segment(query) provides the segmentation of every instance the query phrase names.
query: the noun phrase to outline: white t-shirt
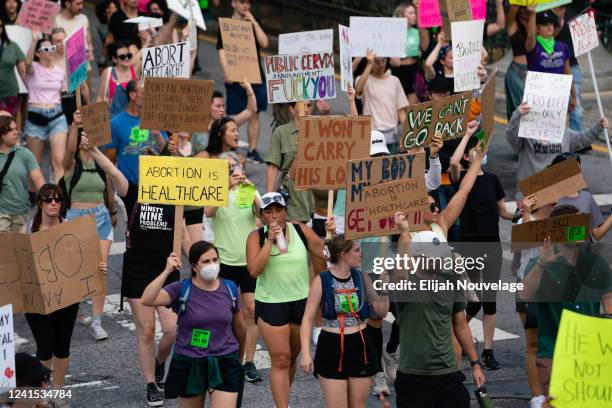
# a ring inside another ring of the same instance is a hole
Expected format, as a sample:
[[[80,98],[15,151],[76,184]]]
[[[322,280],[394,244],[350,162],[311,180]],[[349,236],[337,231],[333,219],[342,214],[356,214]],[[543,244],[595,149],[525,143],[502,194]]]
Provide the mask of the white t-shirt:
[[[382,80],[370,74],[366,82],[362,96],[363,104],[363,114],[371,116],[373,130],[385,131],[397,127],[398,123],[397,109],[407,107],[409,103],[404,92],[399,79],[387,72]]]
[[[87,31],[90,25],[87,16],[83,14],[79,14],[69,19],[65,18],[61,13],[56,16],[55,21],[55,26],[63,28],[68,36],[80,27],[84,26]]]

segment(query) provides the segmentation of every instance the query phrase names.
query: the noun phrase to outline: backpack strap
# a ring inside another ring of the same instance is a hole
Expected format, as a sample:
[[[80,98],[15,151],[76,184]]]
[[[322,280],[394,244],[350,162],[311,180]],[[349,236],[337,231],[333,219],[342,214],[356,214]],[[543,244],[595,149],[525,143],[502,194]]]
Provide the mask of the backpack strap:
[[[232,302],[232,310],[235,314],[236,310],[238,294],[238,289],[235,283],[232,281],[228,279],[222,279],[224,283],[228,290],[228,293]]]
[[[8,172],[10,166],[16,154],[16,150],[12,150],[8,155],[7,159],[1,171],[0,172],[0,193],[2,190],[3,185],[2,183],[4,178]]]
[[[321,309],[322,317],[328,320],[332,320],[336,318],[337,314],[335,308],[335,296],[333,288],[333,276],[329,270],[325,270],[319,274],[321,281],[322,290],[321,305]]]
[[[308,245],[308,241],[305,235],[301,226],[301,224],[297,223],[291,223],[294,227],[298,234],[302,242],[307,250],[309,249]]]
[[[262,227],[258,229],[259,239],[259,244],[262,248],[265,243],[266,238],[264,228],[266,227]]]
[[[182,279],[179,293],[179,297],[173,306],[173,309],[177,314],[179,316],[185,311],[186,307],[186,303],[190,293],[191,289],[192,282],[191,278],[186,279]]]

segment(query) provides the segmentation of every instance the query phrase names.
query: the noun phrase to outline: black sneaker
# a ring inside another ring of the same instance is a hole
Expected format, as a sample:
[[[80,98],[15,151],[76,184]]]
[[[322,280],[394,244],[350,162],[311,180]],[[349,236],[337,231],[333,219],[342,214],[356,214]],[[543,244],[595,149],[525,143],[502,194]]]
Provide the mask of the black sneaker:
[[[146,389],[147,394],[146,398],[148,406],[155,407],[163,406],[164,402],[160,391],[155,383],[152,382],[147,384]]]
[[[492,350],[490,349],[484,349],[481,356],[484,368],[488,370],[496,370],[500,368],[500,364],[499,363],[495,358]]]
[[[160,364],[156,358],[155,363],[155,380],[157,387],[161,390],[165,389],[164,388],[164,384],[165,366],[165,362]]]
[[[263,159],[260,156],[256,149],[252,149],[254,150],[249,151],[247,155],[247,158],[257,162],[263,163]]]
[[[260,381],[263,379],[262,378],[256,367],[253,362],[245,362],[243,366],[245,374],[245,379],[250,382],[255,382]]]

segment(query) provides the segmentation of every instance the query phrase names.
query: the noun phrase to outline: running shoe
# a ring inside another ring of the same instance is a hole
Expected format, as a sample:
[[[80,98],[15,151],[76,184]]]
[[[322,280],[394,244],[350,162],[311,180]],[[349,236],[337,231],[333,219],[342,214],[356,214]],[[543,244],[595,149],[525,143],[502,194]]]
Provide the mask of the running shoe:
[[[160,364],[156,358],[155,363],[155,380],[156,384],[160,390],[164,390],[164,384],[165,366],[165,362]]]
[[[103,329],[101,325],[101,321],[98,319],[94,319],[91,324],[92,333],[95,340],[97,341],[101,341],[107,339],[109,336],[107,332]]]
[[[545,400],[545,396],[541,395],[539,396],[533,397],[530,402],[530,408],[541,408]]]
[[[263,380],[255,365],[253,362],[245,362],[243,366],[244,371],[245,375],[245,379],[250,382],[255,382]]]
[[[377,372],[374,377],[374,381],[372,391],[372,395],[378,395],[382,394],[389,395],[391,394],[387,384],[387,380],[385,372]]]
[[[398,352],[390,354],[385,350],[383,350],[383,358],[384,362],[385,372],[390,382],[394,382],[396,378],[398,367]]]
[[[163,406],[164,402],[160,391],[155,383],[153,382],[147,384],[146,389],[146,396],[147,404],[152,407],[156,407]]]
[[[481,356],[483,364],[485,369],[490,370],[496,370],[500,368],[500,363],[496,360],[492,350],[490,349],[484,349]]]

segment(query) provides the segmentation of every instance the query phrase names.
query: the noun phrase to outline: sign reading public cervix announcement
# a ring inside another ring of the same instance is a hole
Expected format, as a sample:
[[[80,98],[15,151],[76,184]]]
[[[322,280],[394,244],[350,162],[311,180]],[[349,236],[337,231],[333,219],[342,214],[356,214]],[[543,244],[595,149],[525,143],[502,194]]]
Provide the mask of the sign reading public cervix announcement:
[[[332,99],[336,97],[334,65],[333,52],[292,55],[265,56],[265,70],[267,85],[268,103],[282,103],[321,99]]]
[[[298,149],[295,161],[295,175],[296,189],[300,190],[313,188],[322,189],[345,189],[346,167],[347,159],[369,158],[370,148],[371,122],[370,117],[340,116],[313,116],[301,118],[299,126]]]
[[[139,156],[139,174],[138,201],[143,203],[156,204],[205,206],[213,206],[220,207],[227,206],[229,185],[228,161],[220,159],[192,158],[160,156]]]

